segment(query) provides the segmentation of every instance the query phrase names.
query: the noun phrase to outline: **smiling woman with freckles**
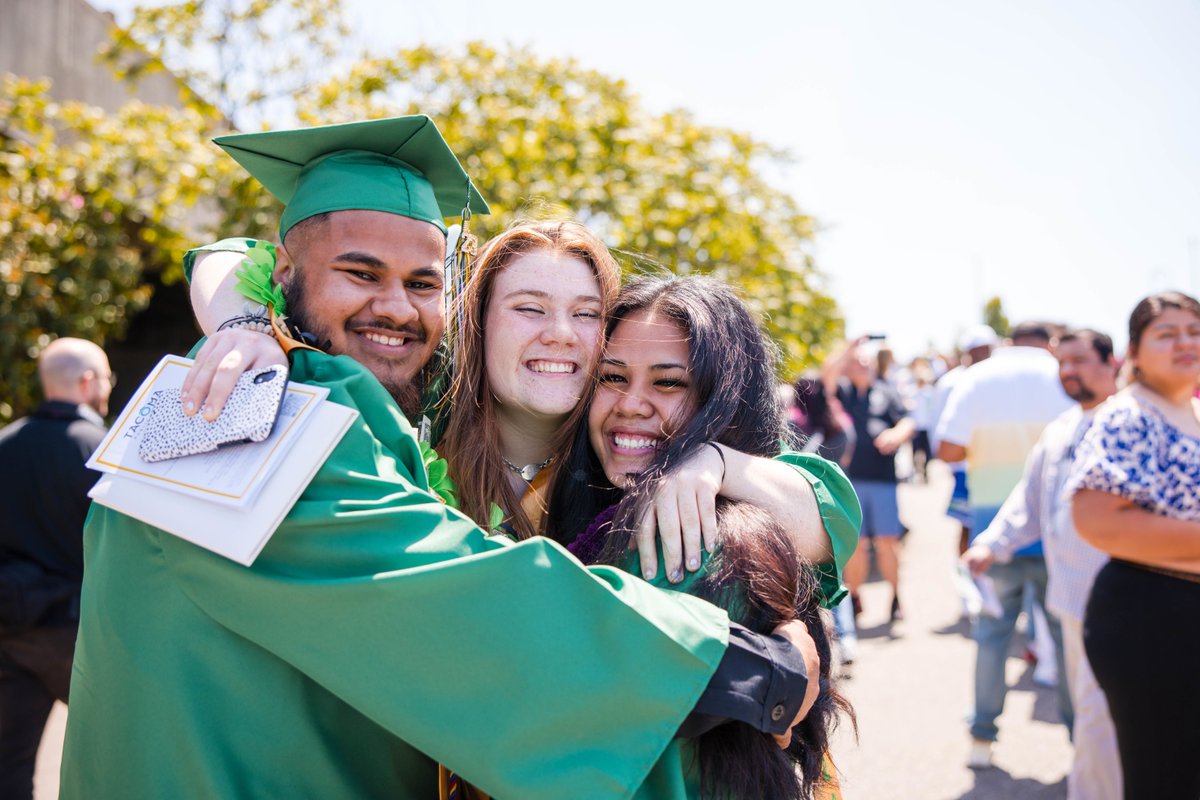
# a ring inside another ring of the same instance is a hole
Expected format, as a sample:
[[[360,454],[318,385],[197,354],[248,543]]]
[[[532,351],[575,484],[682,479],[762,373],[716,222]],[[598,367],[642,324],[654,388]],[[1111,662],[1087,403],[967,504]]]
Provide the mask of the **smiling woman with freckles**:
[[[585,227],[575,222],[531,222],[514,226],[489,242],[474,266],[460,303],[463,325],[456,347],[456,369],[449,398],[450,419],[436,446],[452,467],[460,509],[484,526],[490,527],[493,503],[502,512],[506,529],[521,539],[543,532],[540,492],[553,473],[557,442],[575,429],[571,416],[587,392],[600,343],[603,316],[619,285],[619,269],[602,243]]]

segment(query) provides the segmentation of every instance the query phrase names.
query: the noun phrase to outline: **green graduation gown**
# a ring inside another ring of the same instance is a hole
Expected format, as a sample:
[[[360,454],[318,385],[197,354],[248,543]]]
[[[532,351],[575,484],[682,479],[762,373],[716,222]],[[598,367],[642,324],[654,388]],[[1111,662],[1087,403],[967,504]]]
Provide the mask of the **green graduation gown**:
[[[419,448],[410,426],[374,377],[349,358],[301,351],[293,355],[292,379],[328,386],[331,399],[361,414],[250,569],[108,509],[95,506],[85,530],[85,581],[61,784],[62,798],[424,798],[436,796],[436,758],[499,799],[626,798],[637,793],[711,676],[726,646],[727,618],[722,610],[684,594],[661,591],[617,569],[583,567],[554,542],[539,538],[513,545],[487,535],[429,493]]]

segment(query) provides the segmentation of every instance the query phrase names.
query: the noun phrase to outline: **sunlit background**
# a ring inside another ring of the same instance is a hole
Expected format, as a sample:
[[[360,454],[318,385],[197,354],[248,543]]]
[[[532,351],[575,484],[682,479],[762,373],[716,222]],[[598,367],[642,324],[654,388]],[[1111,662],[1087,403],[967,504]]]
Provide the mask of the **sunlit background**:
[[[884,332],[901,355],[915,355],[930,343],[947,349],[965,326],[980,321],[984,301],[998,295],[1010,320],[1038,318],[1103,328],[1123,343],[1126,318],[1137,298],[1164,288],[1200,291],[1200,4],[1183,0],[1150,0],[1140,3],[1027,0],[982,4],[932,0],[835,2],[804,0],[685,5],[628,0],[582,4],[511,0],[504,2],[415,3],[350,0],[353,33],[375,52],[425,43],[458,44],[472,39],[526,45],[539,55],[568,57],[627,82],[653,110],[686,107],[704,123],[745,130],[791,152],[797,163],[776,178],[822,226],[814,252],[847,319],[847,332]],[[98,1],[121,16],[125,5]]]

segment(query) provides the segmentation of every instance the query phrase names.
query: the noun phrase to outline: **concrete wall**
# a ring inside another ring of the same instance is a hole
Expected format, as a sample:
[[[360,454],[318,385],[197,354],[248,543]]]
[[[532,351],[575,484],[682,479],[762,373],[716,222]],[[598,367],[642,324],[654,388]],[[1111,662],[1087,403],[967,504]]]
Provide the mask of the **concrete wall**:
[[[0,0],[0,73],[7,72],[31,78],[48,78],[53,81],[52,96],[59,100],[80,100],[112,112],[135,96],[148,104],[180,106],[178,80],[166,73],[151,74],[133,87],[116,80],[107,66],[97,62],[96,53],[108,40],[114,23],[110,14],[97,10],[83,0]]]

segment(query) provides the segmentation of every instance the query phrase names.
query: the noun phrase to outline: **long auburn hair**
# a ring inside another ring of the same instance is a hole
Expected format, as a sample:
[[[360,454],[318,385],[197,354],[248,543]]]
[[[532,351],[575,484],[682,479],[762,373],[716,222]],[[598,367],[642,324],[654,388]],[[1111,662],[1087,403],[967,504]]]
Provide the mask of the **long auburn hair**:
[[[589,266],[598,280],[604,313],[609,309],[619,287],[620,269],[603,243],[589,229],[576,221],[521,221],[491,240],[484,248],[474,266],[463,295],[456,301],[461,305],[463,323],[457,340],[454,373],[448,395],[451,416],[438,443],[438,451],[452,466],[460,509],[485,529],[489,528],[492,503],[504,510],[507,521],[519,539],[539,534],[521,508],[520,499],[510,486],[502,456],[496,421],[495,399],[488,381],[485,357],[488,333],[483,323],[497,275],[517,256],[543,251],[576,257]],[[561,454],[579,423],[585,403],[580,403],[561,427],[552,444],[551,454]],[[562,459],[556,458],[551,470],[558,467]]]
[[[698,404],[690,418],[677,420],[676,430],[631,488],[622,493],[609,483],[589,444],[585,425],[572,446],[569,466],[558,475],[550,515],[562,540],[571,541],[603,508],[618,503],[599,561],[617,566],[629,564],[628,544],[658,485],[712,440],[752,455],[775,456],[789,436],[784,411],[775,396],[775,369],[779,351],[760,329],[749,310],[725,283],[702,276],[641,278],[622,288],[606,327],[606,339],[629,316],[644,309],[674,320],[689,337],[689,381]],[[728,609],[733,619],[760,633],[769,633],[780,624],[797,618],[805,623],[821,653],[821,696],[795,731],[791,745],[785,752],[769,737],[744,725],[724,725],[698,737],[702,796],[726,798],[811,798],[838,713],[854,714],[830,680],[830,638],[819,609],[818,584],[785,531],[770,514],[747,504],[718,500],[720,543],[694,593]]]

